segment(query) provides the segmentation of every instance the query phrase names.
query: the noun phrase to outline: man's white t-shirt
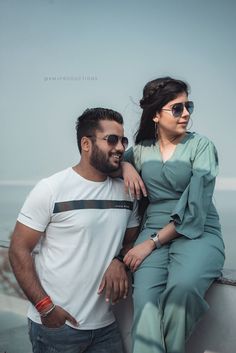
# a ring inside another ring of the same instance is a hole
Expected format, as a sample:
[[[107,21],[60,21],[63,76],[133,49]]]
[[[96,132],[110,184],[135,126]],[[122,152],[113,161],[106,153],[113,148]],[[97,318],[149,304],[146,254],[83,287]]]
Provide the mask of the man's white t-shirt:
[[[94,182],[83,178],[71,168],[69,168],[40,181],[31,192],[26,200],[18,217],[19,222],[35,230],[45,233],[39,244],[39,249],[35,256],[35,265],[41,284],[56,305],[61,306],[79,321],[79,329],[94,329],[106,326],[115,320],[109,305],[105,300],[105,296],[97,294],[98,288],[104,273],[115,255],[119,253],[126,228],[136,227],[138,223],[137,206],[125,192],[123,181],[117,178],[108,178],[103,182]],[[28,313],[29,318],[35,322],[41,323],[40,316],[32,304]]]

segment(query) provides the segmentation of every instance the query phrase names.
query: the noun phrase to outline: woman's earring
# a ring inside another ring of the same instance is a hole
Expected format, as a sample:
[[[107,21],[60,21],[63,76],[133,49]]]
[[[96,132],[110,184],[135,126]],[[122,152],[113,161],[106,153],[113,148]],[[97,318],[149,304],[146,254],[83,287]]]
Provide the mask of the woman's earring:
[[[188,132],[192,127],[193,125],[193,120],[191,118],[190,116],[189,120],[188,125],[190,121],[190,126],[187,127]]]
[[[158,129],[158,122],[155,122],[155,137],[157,137]]]
[[[159,121],[157,114],[153,119],[153,120],[155,127],[155,137],[157,137],[158,133],[158,119]]]

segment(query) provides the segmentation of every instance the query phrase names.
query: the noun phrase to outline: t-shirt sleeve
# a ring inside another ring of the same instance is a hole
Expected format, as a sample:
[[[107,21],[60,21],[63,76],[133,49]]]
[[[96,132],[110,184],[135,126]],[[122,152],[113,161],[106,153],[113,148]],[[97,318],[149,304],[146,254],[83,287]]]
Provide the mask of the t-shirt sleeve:
[[[19,222],[37,231],[44,232],[47,226],[50,221],[51,215],[51,205],[52,193],[50,188],[48,184],[44,178],[34,187],[26,199],[20,212],[17,219]]]
[[[137,200],[134,200],[133,205],[133,209],[127,225],[127,228],[131,228],[139,226],[140,221],[140,217],[138,213],[138,204]]]
[[[216,149],[213,143],[206,139],[199,140],[192,163],[192,175],[189,184],[183,193],[174,210],[171,216],[172,220],[175,222],[176,230],[179,234],[185,235],[186,237],[194,239],[202,235],[204,231],[204,227],[210,203],[211,203],[215,185],[215,179],[218,173],[218,157]]]

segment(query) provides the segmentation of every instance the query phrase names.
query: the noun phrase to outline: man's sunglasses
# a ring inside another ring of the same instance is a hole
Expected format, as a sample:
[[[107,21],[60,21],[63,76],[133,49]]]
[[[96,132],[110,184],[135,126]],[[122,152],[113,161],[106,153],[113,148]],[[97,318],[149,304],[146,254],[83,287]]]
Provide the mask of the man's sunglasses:
[[[192,114],[194,109],[194,105],[193,101],[186,101],[188,102],[179,103],[175,103],[171,108],[171,109],[164,108],[160,109],[166,111],[171,111],[173,116],[176,118],[178,118],[182,116],[184,110],[184,106],[186,108],[190,116]]]
[[[110,134],[112,135],[108,135],[102,138],[100,138],[94,135],[92,136],[86,136],[89,137],[94,137],[98,139],[105,140],[107,141],[108,145],[112,146],[116,146],[118,144],[119,140],[125,149],[126,149],[128,145],[128,141],[129,142],[127,137],[115,135],[116,134]]]

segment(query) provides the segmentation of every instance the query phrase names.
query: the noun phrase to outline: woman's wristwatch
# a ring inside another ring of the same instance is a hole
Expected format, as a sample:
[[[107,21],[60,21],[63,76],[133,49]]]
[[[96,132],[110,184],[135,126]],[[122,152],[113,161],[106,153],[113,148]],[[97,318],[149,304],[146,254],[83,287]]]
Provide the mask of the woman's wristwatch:
[[[150,239],[153,240],[154,244],[155,242],[156,249],[158,249],[162,247],[162,245],[159,239],[159,235],[158,233],[154,233],[150,235]]]

